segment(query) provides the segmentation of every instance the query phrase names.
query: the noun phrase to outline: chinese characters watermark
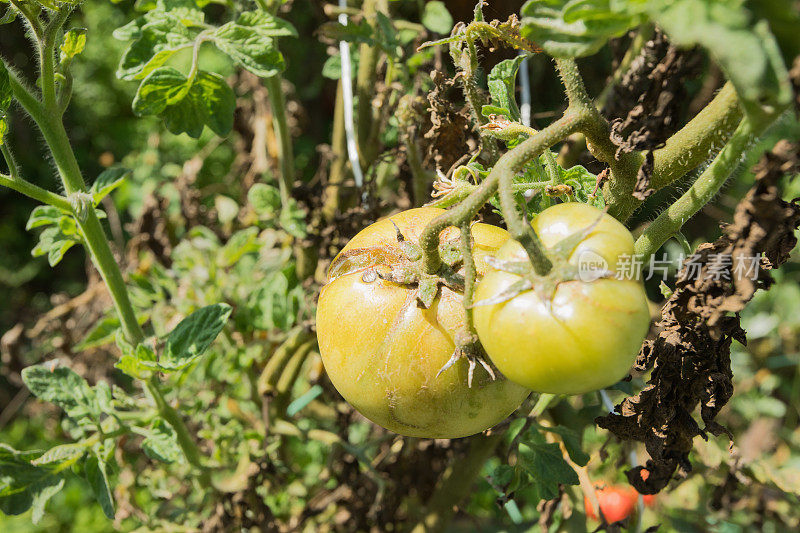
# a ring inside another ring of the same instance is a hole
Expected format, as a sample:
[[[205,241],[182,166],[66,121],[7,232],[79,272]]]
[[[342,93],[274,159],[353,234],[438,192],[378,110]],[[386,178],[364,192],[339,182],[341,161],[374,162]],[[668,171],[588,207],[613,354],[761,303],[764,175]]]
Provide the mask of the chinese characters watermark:
[[[620,254],[612,266],[604,256],[592,251],[582,251],[578,258],[579,275],[581,280],[588,281],[604,277],[622,280],[640,279],[646,281],[656,279],[667,280],[671,273],[677,273],[682,267],[688,280],[706,279],[730,281],[740,279],[758,280],[762,255],[749,256],[724,254],[709,254],[705,256],[698,254],[681,254],[670,257],[665,255],[660,258],[653,256],[646,260],[639,254]]]

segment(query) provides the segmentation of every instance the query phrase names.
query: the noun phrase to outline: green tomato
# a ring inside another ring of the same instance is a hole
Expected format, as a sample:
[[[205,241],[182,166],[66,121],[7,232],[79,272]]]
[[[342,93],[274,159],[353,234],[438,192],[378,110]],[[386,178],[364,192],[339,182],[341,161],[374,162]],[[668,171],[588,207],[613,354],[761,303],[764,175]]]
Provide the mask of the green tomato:
[[[476,288],[474,317],[479,339],[494,364],[510,380],[538,392],[561,394],[579,394],[607,387],[624,377],[635,360],[650,323],[648,303],[642,281],[632,276],[616,276],[621,261],[631,261],[634,252],[632,235],[619,221],[591,206],[579,203],[562,203],[546,209],[535,218],[532,224],[546,248],[552,249],[566,238],[584,233],[563,251],[564,270],[586,272],[584,276],[559,277],[556,271],[546,280],[505,300],[497,298],[515,284],[523,278],[510,272],[493,269],[487,272]],[[517,241],[510,240],[496,254],[496,263],[528,261],[526,253]],[[583,270],[587,265],[608,272],[607,277],[592,276],[590,269]],[[481,305],[482,299],[497,303]]]
[[[409,436],[433,438],[456,438],[478,433],[503,420],[519,406],[530,392],[502,378],[494,380],[478,366],[470,388],[467,383],[468,362],[463,358],[440,373],[455,351],[455,337],[464,327],[464,312],[461,294],[442,286],[432,305],[426,310],[418,305],[414,286],[384,280],[375,273],[388,274],[399,261],[403,252],[397,238],[398,229],[407,243],[415,244],[426,224],[445,211],[433,208],[407,210],[377,222],[364,229],[351,240],[333,262],[319,300],[316,321],[319,348],[327,374],[340,394],[365,417],[394,432]],[[480,274],[488,268],[482,258],[496,251],[509,237],[503,229],[485,224],[475,224],[472,228],[476,266]],[[443,242],[456,238],[460,230],[451,226],[440,235]]]

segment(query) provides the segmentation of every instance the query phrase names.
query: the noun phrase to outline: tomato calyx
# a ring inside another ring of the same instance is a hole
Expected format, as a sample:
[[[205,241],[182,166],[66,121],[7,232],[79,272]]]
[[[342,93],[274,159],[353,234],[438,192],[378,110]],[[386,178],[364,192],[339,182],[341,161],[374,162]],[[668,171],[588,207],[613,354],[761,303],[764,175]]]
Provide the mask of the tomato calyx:
[[[338,277],[360,271],[362,272],[362,281],[369,283],[379,279],[415,289],[418,305],[426,309],[430,308],[439,294],[440,287],[444,286],[456,292],[464,293],[464,277],[458,271],[464,261],[458,246],[458,238],[442,242],[439,246],[439,253],[443,264],[436,274],[428,274],[423,270],[422,249],[418,244],[407,239],[397,225],[390,220],[395,227],[397,244],[352,249],[339,255],[331,265],[328,275],[330,281]]]
[[[475,369],[479,363],[494,382],[497,378],[495,372],[478,338],[477,334],[463,330],[456,334],[455,341],[455,349],[453,354],[445,364],[436,374],[437,378],[461,359],[466,358],[468,362],[467,384],[471,389]]]
[[[521,293],[532,290],[536,293],[545,305],[549,305],[553,298],[556,290],[561,283],[572,281],[590,282],[597,279],[613,277],[614,273],[606,269],[593,269],[588,271],[580,265],[570,263],[570,257],[578,244],[585,239],[597,226],[602,219],[602,214],[597,220],[585,228],[569,235],[545,250],[545,254],[552,264],[552,268],[545,274],[541,275],[536,273],[532,264],[526,260],[505,260],[490,256],[483,258],[488,265],[496,270],[512,274],[520,278],[504,290],[494,296],[475,303],[472,307],[498,304],[512,299]]]

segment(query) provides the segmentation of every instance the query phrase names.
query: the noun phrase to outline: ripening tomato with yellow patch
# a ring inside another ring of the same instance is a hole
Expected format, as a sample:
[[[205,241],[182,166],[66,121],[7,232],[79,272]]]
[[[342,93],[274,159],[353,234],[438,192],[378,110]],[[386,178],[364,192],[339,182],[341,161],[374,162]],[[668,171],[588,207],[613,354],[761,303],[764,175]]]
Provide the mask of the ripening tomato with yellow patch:
[[[349,403],[367,418],[391,431],[408,436],[435,438],[456,438],[478,433],[503,420],[519,406],[529,393],[525,388],[477,368],[470,387],[468,381],[470,363],[463,358],[448,366],[456,348],[456,339],[465,326],[461,293],[444,283],[429,299],[420,295],[420,284],[415,281],[420,268],[419,235],[429,222],[445,211],[437,208],[419,208],[405,211],[374,223],[357,234],[334,259],[318,303],[316,319],[319,346],[325,368],[334,386]],[[484,258],[495,253],[509,236],[500,228],[485,224],[474,224],[471,229],[476,269],[479,275],[488,270]],[[440,234],[442,257],[458,257],[454,250],[461,231],[451,226]],[[460,267],[458,260],[452,260],[452,278],[458,279]]]

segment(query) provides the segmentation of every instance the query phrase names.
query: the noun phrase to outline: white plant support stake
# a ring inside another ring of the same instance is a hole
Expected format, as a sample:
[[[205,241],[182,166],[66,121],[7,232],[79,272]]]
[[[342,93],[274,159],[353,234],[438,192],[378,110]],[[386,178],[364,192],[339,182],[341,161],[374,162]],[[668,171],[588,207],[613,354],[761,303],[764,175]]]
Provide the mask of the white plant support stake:
[[[519,74],[521,89],[521,103],[520,108],[521,120],[524,126],[529,127],[531,126],[531,92],[527,57],[521,61],[519,69]],[[525,52],[520,52],[521,54],[525,54]]]
[[[344,122],[346,138],[346,146],[354,177],[355,183],[357,188],[361,189],[363,185],[363,175],[359,160],[357,144],[355,133],[353,110],[353,102],[352,69],[349,44],[345,41],[340,41],[339,45],[341,62],[341,77],[343,98],[344,114]],[[347,16],[343,11],[338,17],[339,23],[346,27],[348,21]],[[343,10],[347,8],[346,0],[339,0],[339,7]]]

